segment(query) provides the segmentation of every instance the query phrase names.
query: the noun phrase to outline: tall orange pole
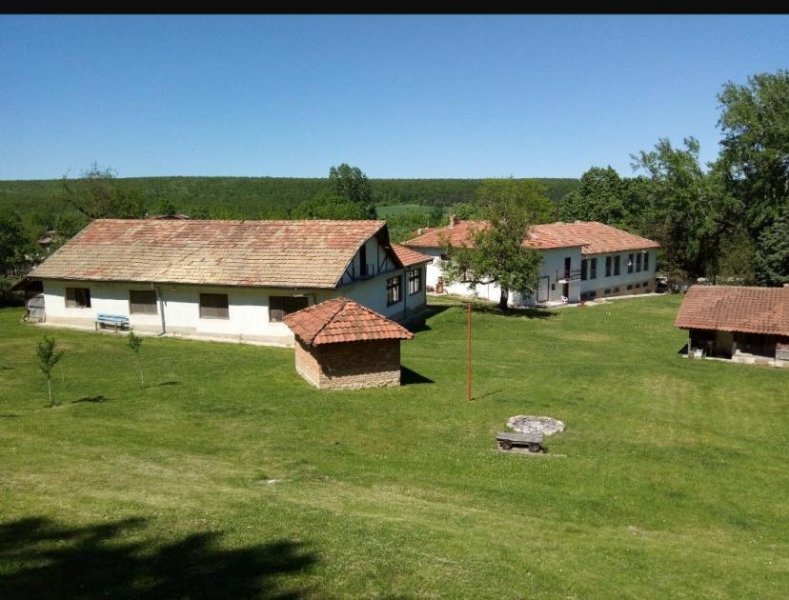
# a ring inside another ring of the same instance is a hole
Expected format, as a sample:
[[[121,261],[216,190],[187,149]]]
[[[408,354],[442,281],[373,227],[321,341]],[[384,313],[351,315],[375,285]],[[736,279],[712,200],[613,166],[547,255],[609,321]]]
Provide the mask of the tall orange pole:
[[[472,401],[472,386],[471,363],[471,318],[472,312],[471,307],[471,303],[467,303],[467,308],[467,356],[467,401]]]

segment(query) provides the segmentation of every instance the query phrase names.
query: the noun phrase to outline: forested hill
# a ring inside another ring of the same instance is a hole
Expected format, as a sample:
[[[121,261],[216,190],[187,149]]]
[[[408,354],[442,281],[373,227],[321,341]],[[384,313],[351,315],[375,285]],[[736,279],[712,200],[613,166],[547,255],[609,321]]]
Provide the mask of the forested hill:
[[[185,214],[250,218],[283,217],[301,202],[324,194],[329,188],[329,178],[227,177],[148,177],[144,178],[116,178],[114,184],[138,195],[147,209],[153,212],[165,204]],[[471,202],[482,180],[478,179],[369,179],[373,202],[376,206],[406,204],[447,207],[460,202]],[[21,214],[56,212],[64,193],[64,180],[0,181],[0,208],[11,208]],[[567,193],[580,185],[577,179],[557,179],[537,178],[546,188],[551,200],[557,202]]]

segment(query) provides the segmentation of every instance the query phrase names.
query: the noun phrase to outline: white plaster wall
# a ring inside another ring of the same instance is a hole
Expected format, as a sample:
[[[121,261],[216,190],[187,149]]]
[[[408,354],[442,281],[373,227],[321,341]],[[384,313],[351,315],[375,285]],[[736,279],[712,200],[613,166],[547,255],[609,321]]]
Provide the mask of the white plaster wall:
[[[270,336],[291,336],[289,328],[282,323],[269,323],[269,296],[274,295],[291,296],[300,294],[307,297],[309,305],[315,304],[318,294],[316,290],[298,290],[181,285],[158,285],[154,286],[162,302],[157,304],[157,315],[130,315],[129,290],[150,289],[150,284],[87,282],[69,282],[45,280],[43,284],[47,318],[48,322],[92,326],[98,312],[129,316],[131,326],[146,330],[162,331],[160,307],[164,304],[164,326],[167,333],[218,335]],[[227,319],[212,319],[200,318],[199,307],[199,297],[201,293],[227,293],[229,306]],[[91,289],[91,307],[83,309],[66,308],[65,303],[65,287],[82,287]],[[338,294],[321,294],[323,300]]]
[[[627,285],[646,282],[652,285],[654,281],[656,269],[656,250],[644,251],[629,251],[618,253],[591,255],[587,258],[597,258],[597,278],[581,281],[580,292],[597,291],[597,297],[605,296],[604,289],[611,289],[610,295],[618,294],[639,293],[645,289],[642,287],[627,291]],[[628,254],[642,253],[642,265],[644,254],[649,254],[649,266],[647,270],[635,271],[635,264],[633,273],[627,273]],[[614,272],[613,265],[613,258],[616,254],[620,256],[620,275],[605,277],[605,264],[607,255],[612,257],[612,273]],[[618,292],[613,291],[615,287],[620,287]]]
[[[571,270],[580,269],[581,261],[581,247],[571,247],[542,251],[543,260],[540,272],[541,277],[548,276],[549,303],[558,304],[562,302],[562,285],[557,282],[564,276],[564,260],[568,255],[571,259]],[[500,295],[500,287],[495,283],[478,285],[473,290],[468,284],[458,282],[443,286],[446,293],[460,296],[498,302]],[[434,257],[433,262],[427,265],[426,283],[434,288],[443,273],[443,262],[440,258],[440,249],[419,248],[419,251]],[[536,300],[536,296],[523,296],[516,292],[510,292],[509,304],[515,306],[533,305]],[[581,289],[579,281],[570,281],[569,302],[579,302]]]

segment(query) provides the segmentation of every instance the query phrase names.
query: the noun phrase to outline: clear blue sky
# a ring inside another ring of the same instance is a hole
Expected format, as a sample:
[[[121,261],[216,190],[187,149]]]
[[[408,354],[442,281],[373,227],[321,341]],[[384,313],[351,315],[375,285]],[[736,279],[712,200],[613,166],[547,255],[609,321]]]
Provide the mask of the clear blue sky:
[[[114,169],[119,177],[174,175],[327,177],[330,167],[344,162],[360,168],[371,178],[578,177],[591,166],[613,166],[622,175],[633,175],[629,154],[651,149],[662,136],[679,145],[687,135],[701,140],[703,161],[718,155],[720,108],[716,97],[725,81],[745,84],[749,75],[789,68],[789,15],[311,15],[181,16],[1,15],[0,20],[0,179],[47,179],[78,175],[93,164]]]

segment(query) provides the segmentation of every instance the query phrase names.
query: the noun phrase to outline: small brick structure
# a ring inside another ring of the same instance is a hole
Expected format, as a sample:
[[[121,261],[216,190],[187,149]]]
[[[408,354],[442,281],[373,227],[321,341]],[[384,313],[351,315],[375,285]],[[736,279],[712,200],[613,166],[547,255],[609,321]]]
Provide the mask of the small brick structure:
[[[290,314],[283,319],[295,334],[295,363],[297,372],[312,385],[322,389],[353,389],[379,387],[399,386],[401,373],[400,358],[400,340],[413,338],[413,334],[402,326],[372,310],[341,296]]]

